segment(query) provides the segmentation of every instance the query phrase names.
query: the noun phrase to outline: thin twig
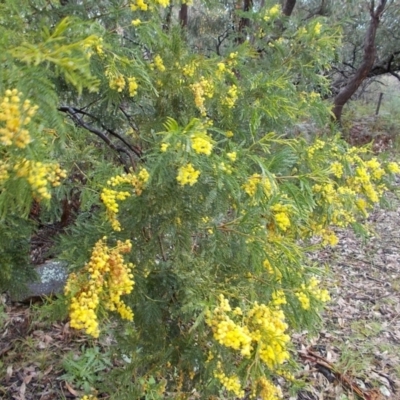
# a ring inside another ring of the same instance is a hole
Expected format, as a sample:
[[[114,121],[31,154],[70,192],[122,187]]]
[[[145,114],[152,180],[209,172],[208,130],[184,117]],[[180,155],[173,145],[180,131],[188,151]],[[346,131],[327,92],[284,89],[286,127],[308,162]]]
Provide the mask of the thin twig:
[[[111,141],[104,133],[97,129],[84,122],[82,118],[79,117],[77,111],[74,110],[74,108],[66,106],[62,106],[57,109],[62,112],[68,113],[76,125],[84,128],[97,136],[101,139],[112,149],[118,153],[118,157],[121,163],[124,167],[125,172],[129,173],[129,169],[126,165],[122,157],[121,158],[121,153],[127,154],[130,159],[133,167],[134,165],[134,161],[132,158],[130,153],[124,148],[115,146]]]

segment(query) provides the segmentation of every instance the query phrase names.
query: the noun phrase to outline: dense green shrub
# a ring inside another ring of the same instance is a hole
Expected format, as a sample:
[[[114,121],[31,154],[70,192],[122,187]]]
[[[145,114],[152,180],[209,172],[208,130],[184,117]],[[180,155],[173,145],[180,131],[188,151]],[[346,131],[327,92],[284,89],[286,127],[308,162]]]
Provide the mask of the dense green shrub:
[[[2,28],[2,56],[10,69],[1,75],[0,134],[0,191],[1,229],[14,236],[7,228],[17,212],[27,216],[32,199],[43,203],[55,216],[60,215],[60,201],[78,189],[81,208],[74,222],[62,236],[59,257],[70,261],[71,273],[65,292],[72,326],[96,338],[107,332],[117,339],[116,355],[123,361],[95,388],[116,398],[186,398],[194,391],[202,398],[243,397],[245,389],[264,399],[277,399],[281,390],[272,382],[278,375],[290,380],[296,364],[291,354],[290,335],[294,329],[316,329],[320,310],[330,296],[321,283],[324,266],[309,263],[306,251],[337,242],[334,227],[356,226],[385,192],[385,183],[400,169],[396,163],[381,164],[364,149],[349,148],[327,124],[331,107],[321,99],[328,89],[323,73],[335,55],[339,34],[319,19],[299,27],[282,19],[279,7],[272,2],[246,17],[252,20],[251,40],[243,42],[232,36],[216,52],[195,47],[175,17],[176,7],[166,8],[168,1],[137,1],[132,4],[99,2],[88,11],[81,5],[36,5],[41,11],[40,18],[26,3]],[[321,135],[309,142],[294,134],[294,125],[313,120]],[[228,13],[228,5],[198,2],[205,13]],[[20,37],[12,34],[30,21]],[[1,10],[11,12],[12,5],[4,3]],[[113,315],[117,326],[104,322]],[[49,186],[62,184],[53,193]]]

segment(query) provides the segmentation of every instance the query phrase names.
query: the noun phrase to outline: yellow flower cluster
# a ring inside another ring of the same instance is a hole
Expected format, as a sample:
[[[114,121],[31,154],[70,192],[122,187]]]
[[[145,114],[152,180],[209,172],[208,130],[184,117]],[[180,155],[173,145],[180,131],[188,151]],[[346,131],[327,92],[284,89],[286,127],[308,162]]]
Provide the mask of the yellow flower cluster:
[[[193,61],[194,62],[191,62],[182,67],[182,74],[188,77],[193,77],[193,76],[197,69],[199,65],[198,63]]]
[[[251,330],[253,333],[253,340],[260,342],[258,346],[260,353],[260,359],[272,370],[285,361],[289,359],[289,354],[286,348],[286,346],[290,338],[285,332],[288,327],[288,325],[284,322],[285,318],[283,311],[276,307],[267,307],[267,306],[256,302],[248,314],[248,325],[251,326]]]
[[[200,83],[202,86],[204,91],[204,95],[209,98],[212,98],[214,94],[214,84],[212,80],[211,79],[207,79],[201,76]]]
[[[320,197],[316,199],[317,204],[324,206],[328,203],[333,209],[331,219],[333,224],[341,227],[345,227],[354,222],[355,222],[355,217],[351,211],[346,210],[346,203],[350,197],[353,203],[356,200],[357,192],[348,186],[340,186],[336,188],[332,183],[325,183],[323,184],[317,184],[313,186],[313,192],[319,195]],[[322,234],[323,237],[325,232],[321,231],[322,227],[321,226],[313,232],[316,234]],[[353,183],[351,186],[355,187]]]
[[[256,192],[259,185],[261,185],[262,188],[265,194],[268,196],[271,194],[272,190],[272,186],[270,180],[266,177],[264,177],[259,174],[254,174],[249,177],[247,181],[242,187],[247,194],[252,197],[254,196]]]
[[[191,145],[193,149],[197,154],[201,154],[210,155],[213,148],[213,144],[212,139],[208,136],[206,132],[198,132],[192,135],[191,136]]]
[[[311,102],[317,100],[318,100],[322,97],[321,96],[319,93],[313,91],[309,93],[308,92],[308,97],[309,97]]]
[[[236,85],[235,84],[231,85],[227,92],[226,98],[222,99],[222,104],[226,105],[229,108],[233,108],[238,98],[238,89]]]
[[[310,278],[310,279],[307,285],[303,283],[301,286],[300,290],[295,293],[303,309],[308,310],[310,307],[310,295],[317,300],[324,303],[330,300],[329,292],[325,289],[320,289],[320,281],[314,276]]]
[[[11,90],[6,90],[3,98],[0,98],[0,144],[7,146],[14,145],[19,148],[25,148],[31,140],[29,132],[25,127],[30,123],[31,119],[35,114],[38,108],[37,106],[31,104],[29,100],[25,100],[21,105],[21,98],[22,94],[15,89]]]
[[[1,160],[0,161],[0,185],[9,179],[9,167],[8,163]]]
[[[113,72],[109,69],[108,68],[105,72],[105,76],[108,78],[109,82],[109,87],[113,90],[117,90],[115,91],[121,92],[124,90],[126,83],[125,79],[123,75],[117,72]]]
[[[229,152],[228,151],[227,156],[232,162],[235,162],[237,157],[237,153],[235,152]]]
[[[121,231],[121,226],[117,218],[117,215],[119,211],[119,206],[117,201],[123,201],[132,195],[132,193],[127,191],[120,191],[103,187],[100,197],[106,208],[107,216],[112,226],[113,230],[117,231]],[[136,195],[141,195],[143,189],[149,178],[149,173],[145,168],[141,168],[137,174],[130,173],[113,177],[107,182],[107,186],[115,187],[119,185],[126,184],[132,186]]]
[[[121,227],[119,222],[116,216],[119,211],[119,206],[117,200],[122,201],[131,196],[131,193],[122,191],[117,191],[112,189],[104,188],[103,189],[100,197],[105,206],[107,210],[107,216],[112,226],[115,231],[121,231]]]
[[[325,142],[319,139],[317,139],[314,143],[313,145],[309,146],[309,148],[307,150],[308,157],[312,159],[313,156],[315,152],[324,148],[325,146]]]
[[[85,395],[79,400],[98,400],[97,396],[91,395]]]
[[[298,36],[305,35],[307,33],[307,29],[303,26],[299,28],[298,28],[297,32]]]
[[[365,199],[361,198],[358,198],[355,203],[356,205],[359,209],[364,215],[366,217],[368,217],[368,211],[367,213],[368,205]]]
[[[274,214],[274,218],[276,223],[281,230],[285,231],[289,228],[291,224],[289,216],[290,214],[290,208],[288,205],[280,204],[274,204],[276,205],[271,206],[271,210]]]
[[[158,71],[163,72],[164,72],[166,68],[165,67],[163,63],[163,61],[160,55],[155,55],[154,60],[153,58],[153,63],[150,65],[154,68],[155,67]]]
[[[148,5],[142,0],[135,0],[135,2],[130,5],[131,10],[134,11],[138,10],[138,9],[142,11],[146,11],[148,9]]]
[[[162,143],[160,147],[161,152],[166,152],[170,145],[169,143]]]
[[[223,72],[226,70],[226,67],[225,63],[221,62],[217,64],[218,71]]]
[[[231,68],[232,67],[237,64],[237,53],[232,53],[229,55],[233,56],[227,58],[226,62],[221,62],[217,63],[217,67],[215,72],[215,76],[218,80],[223,81],[226,74],[227,75],[234,76],[234,73]]]
[[[260,377],[256,382],[255,386],[252,390],[252,397],[254,398],[258,395],[261,400],[277,400],[282,398],[282,393],[281,389],[277,387],[270,381],[266,378],[264,377]]]
[[[214,169],[218,169],[224,172],[229,175],[232,174],[233,168],[232,170],[232,166],[224,162],[220,162],[218,165],[214,165],[213,167]]]
[[[238,52],[231,52],[228,57],[227,60],[227,64],[230,66],[235,66],[237,64]]]
[[[372,176],[374,180],[379,180],[385,175],[385,171],[382,167],[379,161],[378,161],[375,157],[370,160],[366,161],[365,164],[367,168]]]
[[[277,282],[281,282],[282,280],[282,273],[279,269],[273,268],[269,260],[267,259],[265,259],[263,263],[263,265],[266,269],[270,275],[274,276],[274,280],[275,278]]]
[[[215,339],[222,345],[240,351],[241,356],[249,357],[254,349],[257,349],[257,353],[261,359],[271,370],[281,364],[289,358],[289,354],[286,349],[286,345],[289,340],[289,336],[285,334],[287,326],[283,312],[279,308],[277,304],[272,304],[271,307],[255,302],[250,310],[246,314],[239,308],[232,310],[227,299],[220,295],[219,304],[213,311],[206,313],[206,322],[211,328]],[[235,323],[235,316],[241,316],[240,321]]]
[[[182,67],[182,74],[185,76],[189,77],[193,77],[199,66],[199,65],[196,61],[192,61]],[[178,62],[176,65],[179,66]]]
[[[227,73],[228,71],[226,67],[226,64],[223,62],[219,62],[217,65],[216,75],[217,79],[222,79],[224,76],[226,71]]]
[[[336,161],[331,164],[331,170],[334,176],[338,178],[341,178],[343,174],[343,165],[340,163]]]
[[[139,180],[135,185],[136,189],[136,193],[138,194],[138,192],[137,192],[139,185],[141,190],[142,189],[144,184],[146,184],[147,183],[150,176],[149,172],[144,168],[141,168],[137,175]]]
[[[322,302],[327,302],[331,299],[330,298],[329,292],[325,289],[320,289],[320,282],[315,276],[311,277],[308,285],[308,289],[316,299]]]
[[[77,329],[84,329],[86,333],[94,337],[98,337],[100,332],[97,315],[99,306],[102,305],[108,310],[113,311],[117,311],[123,319],[133,320],[133,311],[121,300],[121,296],[132,292],[134,284],[132,271],[133,263],[125,264],[122,254],[129,253],[132,247],[130,240],[124,242],[118,241],[116,248],[109,248],[106,244],[106,236],[96,243],[93,249],[90,260],[79,274],[71,274],[68,279],[65,288],[65,295],[72,295],[69,308],[70,322],[71,327]]]
[[[156,0],[156,4],[157,3],[163,7],[165,8],[166,7],[170,4],[170,0]]]
[[[271,302],[271,306],[275,306],[278,307],[281,305],[287,304],[286,297],[283,291],[284,290],[276,290],[278,291],[273,292],[271,298],[272,296]]]
[[[203,77],[201,77],[200,81],[190,85],[190,87],[194,95],[194,100],[196,106],[204,117],[206,114],[206,110],[204,105],[205,97],[212,98],[214,94],[214,85],[212,81]]]
[[[214,332],[214,337],[219,343],[232,348],[235,350],[240,350],[241,356],[249,356],[251,352],[252,348],[251,346],[252,338],[249,331],[247,327],[243,327],[238,325],[226,315],[222,315],[224,316],[220,316],[217,327]]]
[[[317,22],[315,25],[313,30],[314,34],[319,35],[321,31],[322,25],[320,22]]]
[[[114,187],[123,184],[128,184],[133,186],[136,195],[141,195],[142,191],[150,176],[148,171],[144,168],[141,168],[138,173],[134,174],[135,173],[130,173],[113,177],[108,181],[107,180],[107,185]]]
[[[290,372],[286,370],[284,370],[278,369],[277,371],[276,369],[276,374],[280,376],[289,381],[295,382],[295,376]]]
[[[353,178],[349,178],[348,181],[349,186],[354,187],[355,192],[364,192],[367,198],[374,203],[377,203],[379,200],[379,198],[383,191],[377,191],[378,188],[373,185],[370,179],[370,174],[367,168],[363,166],[356,167],[356,176]]]
[[[221,362],[217,362],[217,368],[214,372],[214,377],[218,379],[225,388],[227,390],[232,392],[237,396],[241,398],[244,396],[244,390],[242,389],[240,380],[238,376],[234,375],[228,377],[223,371]]]
[[[199,82],[198,82],[191,85],[190,86],[191,90],[193,91],[195,104],[201,113],[201,115],[205,116],[206,114],[206,110],[204,105],[205,99],[204,94],[204,90]]]
[[[189,163],[184,166],[180,167],[178,171],[177,180],[181,186],[187,185],[193,186],[197,181],[200,174],[200,171],[194,169],[193,164]]]
[[[305,292],[301,291],[299,291],[295,293],[301,305],[301,306],[304,310],[308,310],[310,307],[310,299]]]
[[[328,151],[337,158],[327,167],[337,180],[314,184],[313,188],[316,202],[321,207],[330,209],[329,218],[316,224],[311,222],[313,234],[321,235],[323,244],[335,245],[338,241],[336,235],[326,226],[330,224],[345,228],[356,221],[356,213],[357,209],[363,216],[368,216],[368,209],[381,198],[386,188],[383,179],[387,174],[400,172],[400,167],[395,163],[388,163],[384,166],[374,157],[366,161],[360,156],[367,152],[367,148],[350,148],[343,155],[337,144],[316,140],[314,144],[308,148],[307,153],[311,162],[324,155],[319,150]]]
[[[137,81],[135,77],[132,77],[128,78],[128,84],[129,96],[132,97],[136,95],[137,93],[138,85]]]
[[[387,168],[389,172],[395,174],[399,174],[400,172],[400,167],[398,163],[394,162],[390,162],[387,164]]]
[[[273,7],[266,11],[263,19],[267,22],[272,18],[273,18],[277,17],[280,13],[281,9],[279,4],[277,4],[273,6]]]
[[[332,183],[321,184],[323,185],[318,184],[314,185],[312,189],[314,193],[320,193],[324,201],[330,204],[333,204],[336,200],[337,202],[337,192],[334,187]]]
[[[50,184],[55,187],[60,185],[60,180],[66,177],[66,171],[60,168],[59,164],[53,163],[46,164],[36,161],[28,160],[24,158],[23,160],[15,164],[14,169],[18,177],[25,178],[31,187],[34,196],[39,200],[47,200],[51,198],[51,195],[48,186]]]
[[[100,57],[104,55],[103,42],[103,38],[99,37],[95,35],[91,35],[86,39],[84,44],[83,47],[86,51],[88,57],[90,58],[93,53],[93,49]]]
[[[333,247],[337,245],[339,241],[338,237],[336,235],[332,230],[328,229],[322,229],[320,233],[322,237],[322,238],[323,245],[329,245]],[[361,199],[359,200],[364,200],[362,199]]]

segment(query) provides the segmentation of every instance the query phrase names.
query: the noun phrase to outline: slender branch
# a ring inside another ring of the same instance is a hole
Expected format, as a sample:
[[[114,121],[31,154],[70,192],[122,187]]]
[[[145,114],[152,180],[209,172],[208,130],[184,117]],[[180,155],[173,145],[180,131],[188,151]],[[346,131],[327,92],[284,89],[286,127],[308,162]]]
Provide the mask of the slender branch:
[[[129,169],[126,165],[122,157],[121,158],[121,153],[126,154],[129,158],[133,167],[135,164],[130,153],[125,149],[119,146],[115,146],[107,136],[102,132],[96,128],[93,127],[86,123],[83,119],[78,116],[78,112],[72,107],[66,106],[62,106],[57,109],[60,111],[68,114],[77,126],[83,127],[90,132],[93,133],[101,139],[112,149],[118,153],[118,157],[121,163],[124,167],[124,169],[128,174]]]
[[[350,67],[352,70],[356,70],[356,69],[352,64],[345,62],[343,62],[343,65]]]
[[[139,132],[139,129],[136,124],[132,121],[132,117],[124,110],[122,106],[119,106],[119,109],[123,114],[126,118],[128,122],[131,127],[135,132]]]
[[[168,260],[167,259],[163,246],[162,240],[160,235],[158,235],[158,241],[160,246],[162,258],[164,262]]]
[[[390,74],[395,77],[400,81],[400,75],[392,71],[389,71]]]
[[[77,108],[73,107],[71,107],[76,113],[81,114],[87,116],[91,118],[95,121],[100,124],[101,127],[111,135],[122,141],[129,149],[130,150],[140,158],[142,155],[141,150],[137,148],[138,147],[132,145],[124,138],[120,135],[114,131],[105,126],[97,117],[87,112]]]
[[[230,33],[231,28],[227,28],[222,34],[217,37],[216,42],[217,40],[216,47],[216,51],[217,55],[221,56],[220,49],[220,48],[223,43],[228,37]]]

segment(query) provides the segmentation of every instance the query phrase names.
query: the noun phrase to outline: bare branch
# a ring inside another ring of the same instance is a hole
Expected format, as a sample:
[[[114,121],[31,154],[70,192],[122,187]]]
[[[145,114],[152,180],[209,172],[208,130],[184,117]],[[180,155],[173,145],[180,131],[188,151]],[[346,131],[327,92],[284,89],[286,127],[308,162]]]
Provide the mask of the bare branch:
[[[112,130],[107,127],[95,116],[85,111],[82,110],[84,109],[79,109],[75,107],[68,107],[75,112],[75,113],[80,114],[87,116],[98,123],[101,127],[103,129],[110,135],[115,137],[125,144],[126,147],[134,153],[140,158],[142,155],[141,150],[135,146],[131,145],[127,140],[116,132]]]
[[[60,111],[68,114],[77,126],[82,127],[92,133],[93,133],[105,142],[110,148],[118,153],[118,157],[120,161],[124,168],[125,172],[129,173],[129,169],[122,157],[121,153],[125,154],[130,158],[131,166],[134,167],[135,163],[130,152],[122,147],[115,146],[105,133],[94,127],[86,123],[78,114],[84,114],[84,112],[77,112],[81,110],[76,110],[72,107],[66,106],[62,106],[57,109]]]
[[[222,34],[217,37],[216,42],[217,40],[216,47],[216,51],[217,55],[221,56],[220,49],[220,48],[223,43],[228,37],[232,28],[227,28]]]

